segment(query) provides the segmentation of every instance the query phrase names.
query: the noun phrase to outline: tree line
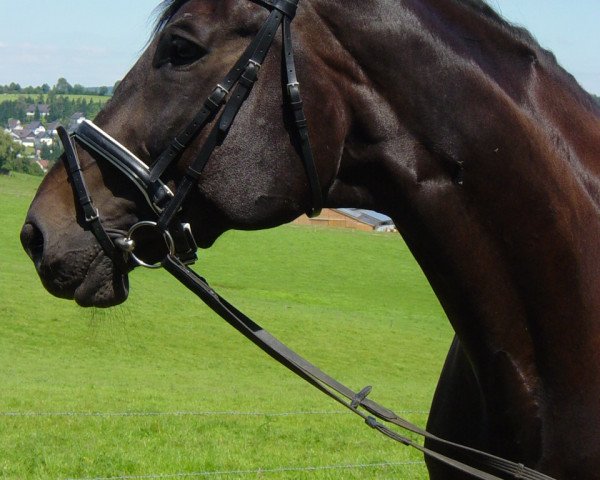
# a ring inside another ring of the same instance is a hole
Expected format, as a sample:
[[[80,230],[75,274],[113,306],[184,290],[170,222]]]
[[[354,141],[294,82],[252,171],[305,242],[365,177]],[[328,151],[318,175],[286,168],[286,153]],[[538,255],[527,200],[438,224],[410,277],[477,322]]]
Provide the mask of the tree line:
[[[12,94],[35,95],[43,94],[44,95],[52,93],[67,95],[98,95],[102,96],[111,95],[119,82],[116,82],[114,86],[86,87],[80,84],[71,85],[65,78],[61,77],[53,87],[46,83],[40,86],[29,86],[23,87],[18,83],[13,82],[7,85],[0,85],[0,94]]]
[[[6,125],[11,118],[19,120],[23,123],[33,120],[40,120],[44,123],[58,121],[63,124],[67,125],[71,116],[77,112],[83,113],[86,118],[93,119],[105,105],[105,101],[82,97],[70,97],[66,95],[58,95],[52,92],[47,95],[29,96],[24,96],[17,99],[0,102],[0,125]],[[42,116],[39,111],[38,104],[45,104],[49,106],[49,112],[47,116]],[[27,111],[31,104],[36,106],[33,118],[27,116]]]

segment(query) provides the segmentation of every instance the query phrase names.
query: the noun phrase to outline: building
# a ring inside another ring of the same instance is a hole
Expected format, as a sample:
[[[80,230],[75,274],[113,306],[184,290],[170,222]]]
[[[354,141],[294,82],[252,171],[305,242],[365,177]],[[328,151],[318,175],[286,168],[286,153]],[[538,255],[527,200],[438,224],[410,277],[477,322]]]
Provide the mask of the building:
[[[49,107],[49,105],[43,104],[39,103],[41,104],[33,104],[29,105],[26,111],[26,115],[27,117],[32,119],[35,117],[36,109],[38,110],[40,118],[42,118],[48,116],[50,112]]]
[[[308,218],[305,214],[292,222],[297,225],[307,225],[320,226],[332,228],[344,228],[365,231],[396,231],[393,221],[388,217],[377,212],[359,209],[344,208],[342,209],[324,209],[320,215],[315,218]]]
[[[81,112],[76,112],[71,116],[69,120],[68,131],[71,132],[75,130],[82,122],[86,120],[86,119],[85,115]]]

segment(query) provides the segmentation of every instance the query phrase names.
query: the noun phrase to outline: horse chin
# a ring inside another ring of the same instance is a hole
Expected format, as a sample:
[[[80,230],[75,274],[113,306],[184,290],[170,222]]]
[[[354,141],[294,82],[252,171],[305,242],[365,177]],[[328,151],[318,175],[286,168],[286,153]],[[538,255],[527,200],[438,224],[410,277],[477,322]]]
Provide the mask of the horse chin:
[[[128,275],[117,270],[110,259],[104,255],[99,255],[92,263],[86,275],[81,283],[75,290],[73,297],[77,304],[83,307],[93,307],[106,308],[118,305],[122,303],[128,298],[129,288]]]

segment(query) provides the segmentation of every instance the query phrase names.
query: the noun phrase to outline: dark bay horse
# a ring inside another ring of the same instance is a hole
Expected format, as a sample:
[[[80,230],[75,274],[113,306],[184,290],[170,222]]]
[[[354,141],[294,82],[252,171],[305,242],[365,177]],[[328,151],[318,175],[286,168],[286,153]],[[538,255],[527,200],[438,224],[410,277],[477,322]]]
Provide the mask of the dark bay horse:
[[[391,215],[428,278],[457,333],[432,405],[428,428],[438,435],[518,461],[559,479],[600,480],[600,108],[527,32],[508,24],[481,0],[302,0],[295,22],[294,44],[316,164],[326,206],[369,208]],[[266,17],[267,11],[249,0],[177,0],[164,3],[156,35],[95,122],[150,166],[174,136],[192,119],[215,84],[236,61]],[[263,229],[289,222],[310,207],[311,195],[305,172],[288,133],[290,123],[283,105],[279,54],[273,48],[260,71],[261,78],[237,118],[224,144],[215,152],[181,213],[190,223],[201,247],[208,247],[227,229]],[[49,172],[31,206],[21,238],[46,288],[58,297],[73,298],[81,305],[111,306],[127,298],[127,273],[114,265],[82,223],[62,163]],[[105,224],[122,230],[152,215],[139,192],[112,167],[78,144],[87,182]],[[167,184],[176,191],[186,166],[193,162],[206,135],[202,134],[166,172]],[[466,478],[430,461],[430,477],[436,480]]]

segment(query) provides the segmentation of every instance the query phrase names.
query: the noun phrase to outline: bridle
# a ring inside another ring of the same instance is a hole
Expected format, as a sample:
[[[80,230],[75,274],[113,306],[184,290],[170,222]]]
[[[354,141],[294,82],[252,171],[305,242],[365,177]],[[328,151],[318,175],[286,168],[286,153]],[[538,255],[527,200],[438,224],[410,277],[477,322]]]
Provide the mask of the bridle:
[[[533,480],[553,480],[552,478],[522,465],[469,447],[444,440],[422,429],[368,398],[372,387],[356,392],[326,374],[290,349],[216,293],[203,278],[188,267],[196,260],[197,247],[189,225],[176,217],[199,179],[212,154],[224,141],[236,117],[258,78],[258,74],[280,26],[283,31],[283,53],[286,99],[294,118],[292,135],[305,168],[311,193],[311,205],[306,214],[314,217],[320,213],[323,202],[321,187],[312,152],[294,61],[291,28],[299,0],[250,0],[270,10],[267,20],[234,66],[208,97],[200,111],[183,131],[175,137],[151,167],[147,165],[112,137],[91,122],[84,121],[71,136],[60,126],[58,132],[65,151],[64,162],[85,223],[109,258],[126,274],[129,265],[153,268],[164,268],[195,294],[226,321],[273,358],[333,399],[364,419],[368,426],[405,445],[415,448],[434,459],[480,480],[502,480],[496,474],[507,475],[511,478]],[[105,227],[93,202],[85,181],[74,142],[79,142],[126,175],[140,191],[157,219],[139,221],[126,232]],[[166,169],[175,162],[203,129],[215,120],[214,125],[194,162],[189,166],[175,193],[161,180]],[[167,253],[159,263],[151,264],[135,256],[136,231],[145,228],[156,229],[166,244]],[[446,451],[458,452],[464,461],[459,461],[440,451],[428,448],[380,423],[377,419],[393,424],[424,438]]]
[[[299,0],[250,0],[270,10],[269,15],[260,30],[233,67],[207,98],[201,109],[189,123],[169,144],[150,167],[112,137],[91,122],[85,121],[69,136],[63,127],[57,130],[64,147],[66,167],[83,213],[83,220],[93,232],[106,254],[117,264],[124,266],[123,253],[134,266],[160,268],[159,264],[151,265],[136,256],[134,234],[142,228],[155,228],[163,238],[168,252],[189,263],[194,261],[197,248],[188,223],[176,221],[180,210],[199,180],[214,151],[224,142],[236,117],[250,94],[280,26],[283,31],[283,80],[287,104],[293,116],[291,137],[305,168],[311,195],[310,206],[306,212],[310,217],[319,216],[323,203],[322,190],[314,160],[294,59],[291,26]],[[81,166],[72,140],[81,143],[112,164],[130,179],[143,195],[157,219],[140,221],[127,232],[111,231],[103,226],[99,213],[94,206],[81,171]],[[167,168],[173,164],[205,128],[214,121],[214,125],[193,163],[188,168],[175,194],[160,180]]]

